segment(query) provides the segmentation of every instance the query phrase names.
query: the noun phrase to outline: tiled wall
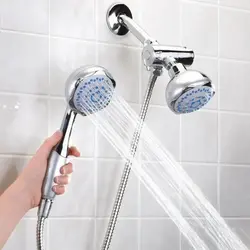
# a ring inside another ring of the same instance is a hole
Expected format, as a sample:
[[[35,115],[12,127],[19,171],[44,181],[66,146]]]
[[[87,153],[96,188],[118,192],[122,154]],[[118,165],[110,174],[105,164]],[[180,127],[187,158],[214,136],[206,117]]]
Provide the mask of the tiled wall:
[[[250,247],[250,146],[250,83],[249,79],[250,65],[250,0],[124,0],[132,9],[135,18],[148,32],[162,43],[173,45],[187,45],[196,51],[196,60],[193,67],[203,71],[211,77],[217,89],[216,98],[202,111],[187,116],[176,116],[169,111],[164,100],[164,90],[169,79],[166,73],[157,83],[148,115],[147,123],[167,148],[183,166],[194,180],[202,189],[208,198],[245,242]],[[0,0],[0,7],[0,139],[0,190],[6,188],[13,180],[46,136],[59,127],[65,107],[63,99],[65,80],[72,71],[81,65],[96,63],[108,68],[117,80],[119,93],[137,109],[142,99],[148,76],[141,64],[139,43],[130,35],[124,38],[114,37],[107,28],[105,21],[106,10],[115,0]],[[78,117],[72,139],[72,143],[78,146],[82,153],[82,158],[75,161],[75,173],[66,195],[58,198],[46,228],[46,249],[75,250],[99,250],[124,163],[104,138],[97,131],[87,118]],[[190,248],[181,237],[178,230],[134,176],[131,176],[111,250],[185,250]],[[3,250],[19,249],[30,250],[35,249],[35,235],[36,211],[31,211],[23,219]]]

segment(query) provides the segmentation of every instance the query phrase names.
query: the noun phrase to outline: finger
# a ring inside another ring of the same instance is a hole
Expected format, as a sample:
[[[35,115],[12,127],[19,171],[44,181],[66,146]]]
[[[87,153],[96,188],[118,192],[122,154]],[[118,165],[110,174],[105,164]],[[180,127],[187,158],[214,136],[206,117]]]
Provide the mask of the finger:
[[[57,143],[61,140],[62,136],[62,132],[60,131],[56,131],[51,137],[47,138],[40,148],[39,151],[43,153],[47,158],[55,145],[56,146]]]
[[[73,167],[72,163],[69,163],[61,167],[60,172],[61,174],[66,175],[73,173]]]
[[[54,178],[54,182],[59,185],[65,185],[69,184],[70,180],[70,177],[67,175],[63,175],[65,176],[58,176]]]
[[[75,157],[79,157],[80,155],[80,154],[79,150],[75,147],[73,146],[74,147],[70,147],[68,150],[68,155],[75,156]]]
[[[65,189],[66,190],[64,186],[60,185],[55,185],[57,186],[53,186],[53,190],[57,195],[61,195],[65,193]]]

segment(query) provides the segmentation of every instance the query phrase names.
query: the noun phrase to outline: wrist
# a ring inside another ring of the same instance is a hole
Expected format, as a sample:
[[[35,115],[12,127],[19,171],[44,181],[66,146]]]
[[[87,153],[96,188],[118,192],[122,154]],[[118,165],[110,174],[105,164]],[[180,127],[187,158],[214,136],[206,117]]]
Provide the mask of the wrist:
[[[15,200],[19,207],[20,205],[21,207],[25,213],[32,208],[32,198],[30,195],[29,190],[26,184],[22,179],[23,178],[18,177],[18,179],[10,186],[9,191],[9,195]]]

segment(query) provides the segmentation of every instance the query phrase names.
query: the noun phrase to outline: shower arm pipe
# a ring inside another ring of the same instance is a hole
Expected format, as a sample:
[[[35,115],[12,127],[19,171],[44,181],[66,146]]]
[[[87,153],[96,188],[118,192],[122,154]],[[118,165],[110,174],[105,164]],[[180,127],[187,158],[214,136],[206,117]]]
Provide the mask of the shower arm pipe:
[[[151,74],[149,82],[139,117],[133,137],[130,148],[130,152],[131,156],[126,162],[118,189],[117,194],[111,214],[104,240],[102,246],[101,250],[108,250],[110,246],[117,221],[120,210],[126,189],[128,182],[131,170],[132,163],[132,159],[135,155],[137,150],[143,126],[148,110],[154,87],[158,77],[162,74],[162,67],[157,68],[153,70]]]
[[[158,65],[160,64],[164,66],[164,60],[167,58],[175,58],[176,62],[181,63],[187,66],[191,66],[193,63],[195,55],[194,56],[194,51],[188,48],[179,46],[167,46],[161,45],[154,39],[145,31],[131,18],[125,14],[121,14],[118,19],[120,23],[126,27],[144,46],[143,51],[143,59],[145,66],[150,67],[154,65]]]
[[[143,44],[148,43],[157,43],[155,44],[159,43],[154,39],[145,31],[131,18],[125,15],[122,15],[122,13],[119,17],[119,21],[125,26],[126,26],[129,31]]]

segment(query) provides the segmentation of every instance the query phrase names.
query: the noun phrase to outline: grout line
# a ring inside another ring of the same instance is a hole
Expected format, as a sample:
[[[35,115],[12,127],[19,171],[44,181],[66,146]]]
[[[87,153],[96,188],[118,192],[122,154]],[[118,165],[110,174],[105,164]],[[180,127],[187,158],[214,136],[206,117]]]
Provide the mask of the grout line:
[[[72,217],[66,216],[51,217],[47,220],[47,223],[50,219],[51,221],[62,220],[80,220],[84,221],[91,220],[95,220],[95,219],[99,221],[102,220],[107,220],[110,218],[108,217],[96,217],[98,218],[92,217],[73,216]],[[162,220],[167,221],[171,221],[173,220],[169,217],[166,217],[160,216],[158,217],[142,217],[141,220],[158,220],[156,221]],[[239,217],[231,216],[233,217],[227,216],[220,216],[225,220],[249,220],[250,222],[250,217],[244,217],[246,216]],[[124,221],[129,220],[134,221],[139,219],[139,217],[119,217],[119,219],[117,220]],[[203,219],[206,217],[192,217],[184,216],[185,219],[189,221],[190,220]],[[31,221],[35,221],[38,219],[35,217],[30,216],[28,217],[23,217],[23,220]]]
[[[249,60],[239,59],[230,58],[224,57],[220,56],[222,57],[219,57],[219,61],[222,62],[224,62],[237,63],[242,64],[250,64],[250,61]]]
[[[50,99],[51,83],[51,48],[50,31],[50,13],[51,0],[48,0],[49,5],[48,28],[48,60],[48,98],[47,102],[48,108],[47,106],[48,116],[48,134],[50,134],[51,133],[50,128],[50,119],[51,115],[50,104]]]
[[[50,83],[51,76],[50,78],[51,70],[51,63],[50,65],[51,59],[51,51],[50,34],[50,12],[51,0],[48,0],[49,7],[48,12],[49,12],[48,19],[48,55],[48,95],[47,104],[47,108],[48,114],[47,112],[48,117],[48,121],[47,119],[48,125],[48,132],[47,132],[49,135],[50,131],[50,118],[51,114],[50,105],[50,97],[51,81]],[[46,245],[48,250],[49,250],[50,242],[50,221],[51,220],[47,219],[47,243]]]
[[[38,33],[26,31],[16,30],[9,29],[3,28],[1,28],[2,33],[16,34],[21,35],[33,36],[34,37],[47,38],[49,35],[45,33]]]
[[[138,218],[137,231],[137,241],[138,245],[137,246],[138,250],[141,250],[142,247],[141,246],[142,227],[141,218],[142,205],[141,194],[141,186],[142,184],[139,178],[137,178],[138,180],[138,211],[137,211],[139,219]],[[143,86],[143,74],[142,67],[143,67],[141,58],[139,58],[139,89],[138,93],[139,97],[138,96],[139,103],[139,107],[142,107],[143,98],[142,94]],[[141,153],[140,152],[142,148],[142,144],[140,139],[139,144],[139,159],[140,163],[142,159],[141,157]],[[140,10],[139,23],[142,22],[142,13]],[[140,8],[142,5],[142,1],[144,0],[139,0],[139,4]],[[140,49],[141,51],[141,48]],[[140,166],[141,168],[141,165]]]
[[[94,199],[95,203],[94,212],[95,219],[94,220],[94,233],[93,244],[95,249],[97,249],[97,218],[98,198],[98,130],[96,126],[95,125],[95,130],[94,139],[95,143],[94,144]],[[98,59],[99,53],[97,40],[98,38],[98,14],[97,16],[98,10],[98,0],[94,0],[95,20],[95,61],[98,66],[99,63]]]
[[[12,153],[8,154],[0,153],[0,158],[24,158],[24,159],[33,157],[35,155],[33,154],[28,154]],[[209,166],[215,166],[219,163],[216,162],[212,163],[211,161],[210,163],[204,162],[184,161],[182,161],[181,163],[182,167],[183,165],[187,165],[204,166],[204,167]],[[250,167],[250,163],[245,163],[241,164],[237,163],[232,163],[222,162],[219,164],[223,167],[227,167],[244,168],[248,168]],[[124,162],[124,160],[123,159],[115,158],[109,158],[97,157],[97,161],[110,162]],[[95,160],[94,156],[92,157],[80,157],[75,160],[79,161],[93,161]]]
[[[217,130],[217,137],[218,135],[217,141],[218,139],[217,146],[217,160],[218,164],[217,169],[217,209],[220,215],[221,213],[220,195],[221,185],[220,181],[221,177],[221,169],[220,165],[221,157],[221,111],[220,113],[221,108],[220,89],[221,89],[220,74],[220,53],[221,55],[220,48],[220,9],[218,6],[218,59],[217,63],[218,73],[217,77],[218,85],[218,109],[217,121],[218,125]]]
[[[182,160],[182,116],[180,116],[180,122],[179,120],[180,125],[179,130],[179,161],[181,164]],[[182,17],[183,13],[183,4],[182,0],[180,2],[180,35],[180,43],[183,47],[184,42],[183,41],[183,29],[182,25],[183,19]],[[182,250],[182,233],[180,229],[179,232],[179,250]],[[182,204],[183,202],[181,198],[179,202],[180,203],[179,205],[180,213],[182,210]],[[180,195],[182,191],[181,182],[179,187],[180,189],[180,191],[179,189]]]
[[[234,11],[239,12],[241,12],[245,13],[250,14],[250,10],[244,9],[237,7],[235,7],[227,5],[219,5],[220,10],[221,9]]]
[[[30,158],[34,156],[34,154],[24,154],[12,153],[8,154],[0,153],[0,158],[23,158],[25,159]],[[204,166],[204,167],[211,166],[215,166],[219,163],[214,162],[214,163],[201,162],[187,161],[183,161],[182,160],[181,165],[187,165]],[[250,167],[250,163],[245,163],[241,164],[237,163],[230,163],[222,162],[219,164],[223,167],[227,167],[244,168],[248,168]],[[124,160],[117,158],[107,158],[97,157],[97,161],[110,162],[124,162]],[[93,161],[95,160],[94,156],[92,157],[80,157],[75,160],[79,161]]]

